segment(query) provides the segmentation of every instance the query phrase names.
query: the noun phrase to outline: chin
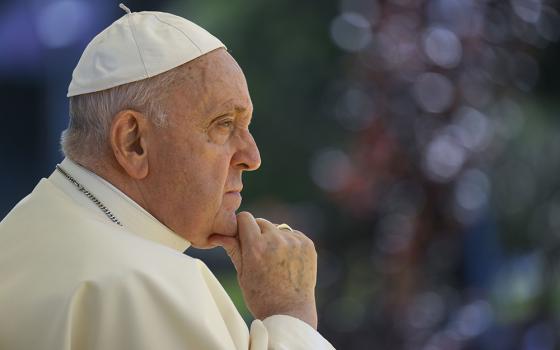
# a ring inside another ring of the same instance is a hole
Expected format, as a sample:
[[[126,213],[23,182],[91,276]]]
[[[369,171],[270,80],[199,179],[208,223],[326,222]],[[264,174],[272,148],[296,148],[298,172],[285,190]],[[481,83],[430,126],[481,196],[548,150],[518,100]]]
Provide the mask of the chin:
[[[212,234],[220,234],[228,236],[235,236],[237,233],[237,218],[235,212],[230,213],[219,213],[214,222],[212,229]]]
[[[235,212],[228,213],[223,211],[216,215],[211,227],[203,228],[199,231],[200,234],[194,237],[193,236],[183,235],[190,242],[192,247],[199,249],[210,249],[216,246],[209,244],[208,239],[211,235],[216,234],[233,237],[237,235],[237,218]],[[191,232],[193,232],[191,228]]]

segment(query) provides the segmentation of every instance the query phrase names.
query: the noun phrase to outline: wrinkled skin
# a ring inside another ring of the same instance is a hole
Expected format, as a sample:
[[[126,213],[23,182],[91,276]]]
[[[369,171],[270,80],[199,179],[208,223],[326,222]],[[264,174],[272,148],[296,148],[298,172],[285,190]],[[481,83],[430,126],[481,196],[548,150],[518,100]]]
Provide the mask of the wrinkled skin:
[[[244,75],[234,59],[223,49],[218,49],[179,67],[183,78],[180,84],[170,87],[165,100],[165,108],[168,115],[168,126],[161,128],[157,127],[139,111],[123,110],[116,115],[111,126],[110,153],[102,162],[80,162],[107,179],[177,234],[190,241],[194,247],[207,248],[221,246],[226,250],[237,271],[238,278],[247,306],[256,318],[263,319],[276,313],[294,316],[317,328],[317,318],[314,292],[316,281],[316,253],[313,243],[302,232],[282,230],[264,219],[256,219],[248,212],[236,214],[241,202],[242,172],[256,170],[260,165],[260,155],[249,129],[252,113],[252,105]]]
[[[264,219],[256,219],[248,212],[238,213],[238,236],[234,238],[223,236],[216,236],[210,237],[218,244],[224,247],[231,259],[237,271],[238,279],[248,308],[255,317],[262,319],[275,314],[282,314],[294,316],[306,322],[316,329],[317,325],[317,315],[314,290],[315,290],[317,269],[317,256],[313,242],[302,233],[296,230],[292,232],[282,229]]]
[[[237,229],[236,211],[241,203],[242,172],[254,170],[260,166],[260,155],[254,140],[248,128],[252,115],[252,105],[244,75],[235,61],[224,49],[206,54],[184,68],[186,83],[171,93],[167,102],[170,125],[165,128],[154,129],[153,143],[154,151],[149,159],[151,171],[146,180],[144,192],[152,197],[144,201],[151,212],[171,229],[188,239],[195,247],[209,248],[208,237],[213,233],[235,236]]]

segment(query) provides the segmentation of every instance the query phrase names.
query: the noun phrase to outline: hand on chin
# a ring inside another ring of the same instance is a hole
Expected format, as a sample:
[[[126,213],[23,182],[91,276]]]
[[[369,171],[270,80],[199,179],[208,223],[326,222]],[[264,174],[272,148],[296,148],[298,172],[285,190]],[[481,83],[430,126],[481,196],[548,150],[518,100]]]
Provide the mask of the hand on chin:
[[[208,237],[208,248],[212,248],[223,245],[218,242],[225,239],[226,240],[237,239],[237,219],[235,213],[225,220],[219,220],[213,225],[212,232]]]

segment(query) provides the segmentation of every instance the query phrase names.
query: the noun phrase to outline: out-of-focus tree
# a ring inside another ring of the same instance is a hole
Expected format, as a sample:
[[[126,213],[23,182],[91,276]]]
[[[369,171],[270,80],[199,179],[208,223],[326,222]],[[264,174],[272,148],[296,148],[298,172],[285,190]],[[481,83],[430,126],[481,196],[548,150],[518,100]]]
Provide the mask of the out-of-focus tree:
[[[345,52],[346,77],[333,83],[326,110],[347,130],[349,143],[319,152],[313,163],[316,181],[351,219],[351,238],[338,242],[332,252],[343,252],[346,288],[331,294],[336,314],[349,316],[325,319],[330,331],[339,335],[342,342],[356,348],[366,343],[391,349],[512,349],[554,348],[559,340],[554,330],[558,327],[558,278],[555,267],[558,248],[560,179],[560,122],[556,117],[560,105],[546,96],[547,90],[559,88],[555,83],[536,90],[539,77],[557,68],[538,64],[542,56],[559,51],[555,43],[560,37],[560,20],[555,3],[536,0],[487,1],[409,0],[380,1],[342,0],[339,15],[331,21],[330,32],[334,43]]]

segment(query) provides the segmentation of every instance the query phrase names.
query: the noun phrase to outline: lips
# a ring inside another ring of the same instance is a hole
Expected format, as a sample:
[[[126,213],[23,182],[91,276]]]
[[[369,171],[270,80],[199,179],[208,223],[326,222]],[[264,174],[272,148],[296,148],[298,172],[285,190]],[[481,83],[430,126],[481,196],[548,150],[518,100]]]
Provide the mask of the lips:
[[[229,191],[224,195],[225,202],[228,206],[231,205],[230,209],[237,210],[240,206],[242,201],[242,197],[240,193],[241,192],[233,191]]]
[[[241,193],[241,192],[243,188],[243,186],[239,186],[241,187],[238,187],[231,189],[225,192],[228,193]]]

